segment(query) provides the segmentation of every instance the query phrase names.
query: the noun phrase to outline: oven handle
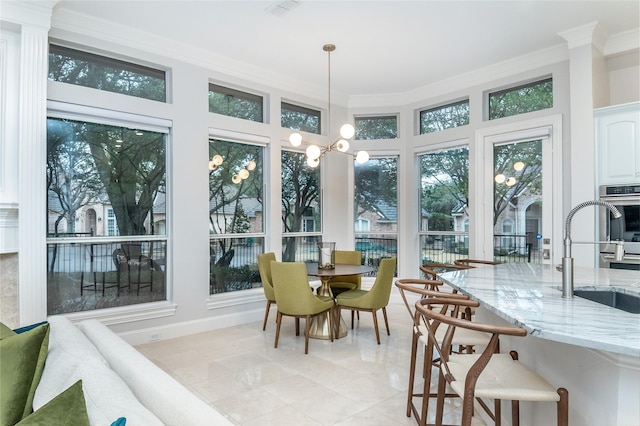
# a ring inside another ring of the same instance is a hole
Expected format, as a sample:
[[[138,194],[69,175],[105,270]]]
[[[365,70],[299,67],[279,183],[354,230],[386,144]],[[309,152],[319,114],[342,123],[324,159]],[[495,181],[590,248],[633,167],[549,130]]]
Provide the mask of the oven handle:
[[[620,205],[636,205],[640,203],[640,195],[629,196],[627,195],[625,196],[606,196],[600,197],[600,200],[608,202],[615,206]]]
[[[616,261],[615,258],[614,254],[610,253],[601,253],[601,257],[606,261],[608,262],[625,263],[640,264],[640,255],[625,254],[622,260],[620,261]]]

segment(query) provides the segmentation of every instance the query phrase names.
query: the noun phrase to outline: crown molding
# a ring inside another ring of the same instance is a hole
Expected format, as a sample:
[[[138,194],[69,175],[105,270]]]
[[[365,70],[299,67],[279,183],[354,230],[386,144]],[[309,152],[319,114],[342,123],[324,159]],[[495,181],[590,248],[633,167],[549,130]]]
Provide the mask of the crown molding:
[[[8,22],[19,25],[25,25],[45,29],[49,29],[51,24],[51,19],[54,7],[58,1],[49,1],[45,0],[39,1],[31,1],[19,0],[7,1],[3,0],[0,10],[0,21]]]

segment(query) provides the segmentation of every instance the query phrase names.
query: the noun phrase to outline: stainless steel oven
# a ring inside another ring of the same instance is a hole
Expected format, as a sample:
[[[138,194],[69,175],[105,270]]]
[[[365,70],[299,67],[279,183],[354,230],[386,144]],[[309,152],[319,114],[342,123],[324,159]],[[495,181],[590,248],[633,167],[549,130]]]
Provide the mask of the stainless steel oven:
[[[614,261],[615,244],[600,244],[601,266],[609,268],[640,270],[640,184],[634,185],[600,186],[600,199],[614,205],[623,216],[615,220],[608,209],[600,209],[599,229],[601,241],[608,240],[624,240],[625,254],[622,261]]]

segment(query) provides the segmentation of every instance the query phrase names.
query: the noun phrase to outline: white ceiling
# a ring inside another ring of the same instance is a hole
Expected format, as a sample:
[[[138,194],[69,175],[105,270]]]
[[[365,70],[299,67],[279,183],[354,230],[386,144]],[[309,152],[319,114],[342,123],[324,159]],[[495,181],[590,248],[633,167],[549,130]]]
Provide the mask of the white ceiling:
[[[450,77],[566,42],[558,33],[597,21],[608,35],[612,35],[636,29],[640,26],[640,4],[637,0],[623,1],[352,1],[300,0],[297,6],[280,17],[266,11],[275,1],[157,1],[149,0],[127,1],[84,0],[80,1],[61,1],[55,6],[54,14],[81,13],[155,34],[156,38],[185,43],[190,48],[205,49],[232,62],[260,68],[270,73],[316,85],[327,85],[327,55],[322,49],[323,44],[332,43],[338,47],[331,57],[331,86],[347,96],[403,93]]]

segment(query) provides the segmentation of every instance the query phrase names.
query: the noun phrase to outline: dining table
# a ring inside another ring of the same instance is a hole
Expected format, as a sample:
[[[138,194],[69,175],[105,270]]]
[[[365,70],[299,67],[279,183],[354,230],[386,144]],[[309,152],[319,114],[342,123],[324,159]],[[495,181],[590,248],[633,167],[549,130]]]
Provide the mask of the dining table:
[[[373,272],[374,268],[362,265],[336,264],[332,269],[322,268],[318,268],[318,263],[306,263],[308,277],[309,276],[320,278],[321,285],[317,291],[318,295],[334,298],[330,285],[330,280],[334,277],[354,275],[360,275]],[[319,339],[330,339],[331,333],[329,315],[334,314],[338,318],[339,324],[338,331],[334,338],[341,338],[347,336],[347,328],[346,323],[335,307],[334,312],[329,312],[315,316],[311,321],[310,328],[309,337]]]

